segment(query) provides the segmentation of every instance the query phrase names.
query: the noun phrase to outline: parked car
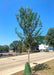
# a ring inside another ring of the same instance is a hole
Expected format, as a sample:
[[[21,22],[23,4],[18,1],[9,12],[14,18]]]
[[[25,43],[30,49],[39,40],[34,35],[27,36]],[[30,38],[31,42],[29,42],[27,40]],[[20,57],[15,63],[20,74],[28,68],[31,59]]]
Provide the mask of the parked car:
[[[2,54],[0,54],[0,57],[4,55]]]

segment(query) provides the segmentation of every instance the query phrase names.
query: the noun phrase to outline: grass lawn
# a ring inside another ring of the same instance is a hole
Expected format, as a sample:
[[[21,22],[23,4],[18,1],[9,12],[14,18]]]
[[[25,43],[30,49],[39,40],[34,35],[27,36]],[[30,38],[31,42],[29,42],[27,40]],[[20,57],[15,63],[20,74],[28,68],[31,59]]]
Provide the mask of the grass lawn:
[[[43,64],[47,64],[50,68],[51,69],[47,69],[36,71],[37,72],[33,71],[34,67],[31,68],[33,74],[34,73],[40,75],[54,75],[54,60],[50,60],[52,61],[49,61]],[[24,73],[24,71],[19,72],[12,75],[23,75]]]

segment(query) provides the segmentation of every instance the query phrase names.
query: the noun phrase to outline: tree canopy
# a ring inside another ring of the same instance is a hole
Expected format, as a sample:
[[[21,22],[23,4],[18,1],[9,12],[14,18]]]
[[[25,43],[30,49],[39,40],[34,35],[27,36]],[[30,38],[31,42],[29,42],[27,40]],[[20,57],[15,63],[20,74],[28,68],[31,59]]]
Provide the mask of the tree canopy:
[[[15,53],[16,52],[22,52],[22,41],[18,40],[20,41],[13,41],[10,45],[10,49],[13,49]]]
[[[19,36],[22,41],[24,40],[25,45],[29,48],[31,48],[31,46],[34,42],[38,42],[37,41],[36,37],[39,37],[40,36],[42,32],[41,33],[42,24],[40,20],[40,15],[37,14],[37,11],[36,13],[32,11],[34,10],[30,9],[27,5],[27,8],[23,8],[23,6],[21,6],[21,7],[17,13],[16,16],[18,24],[23,31],[22,33],[18,31],[17,32],[17,28],[15,29],[18,36],[18,38]],[[18,28],[18,30],[19,30],[19,29]]]
[[[13,41],[10,45],[10,49],[14,49],[12,50],[17,51],[18,45],[18,41]]]
[[[46,44],[47,44],[53,47],[54,49],[54,28],[50,28],[47,33],[45,37],[45,40]]]

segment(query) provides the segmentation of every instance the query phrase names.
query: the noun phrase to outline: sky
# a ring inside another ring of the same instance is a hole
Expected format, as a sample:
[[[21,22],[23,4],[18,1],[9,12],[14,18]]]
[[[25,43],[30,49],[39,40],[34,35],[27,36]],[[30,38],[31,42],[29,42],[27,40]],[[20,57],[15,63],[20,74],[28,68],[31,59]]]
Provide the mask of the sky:
[[[17,12],[22,5],[25,9],[27,5],[31,8],[33,8],[33,11],[38,13],[39,16],[40,14],[40,19],[42,23],[43,26],[42,31],[43,31],[42,34],[43,35],[45,36],[47,33],[47,32],[49,29],[50,28],[54,27],[54,0],[0,0],[0,45],[10,45],[10,43],[11,43],[15,40],[20,40],[16,33],[15,32],[15,28],[17,27],[19,32],[21,32],[21,30],[18,24],[15,14],[17,14]]]

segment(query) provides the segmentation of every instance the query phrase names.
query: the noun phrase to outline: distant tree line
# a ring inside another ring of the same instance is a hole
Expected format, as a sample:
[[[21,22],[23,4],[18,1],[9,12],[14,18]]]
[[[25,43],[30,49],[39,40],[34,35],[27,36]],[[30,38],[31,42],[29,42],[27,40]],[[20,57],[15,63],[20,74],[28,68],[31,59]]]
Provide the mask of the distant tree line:
[[[19,40],[19,41],[14,41],[10,44],[10,50],[14,50],[14,52],[16,51],[16,52],[20,52],[21,53],[21,52],[26,52],[28,48],[27,47],[24,43],[26,41],[22,42],[22,40]],[[37,38],[37,43],[35,42],[31,46],[31,50],[33,52],[34,50],[38,50],[39,44],[44,44],[45,43],[45,36],[41,36],[39,38]],[[27,41],[27,40],[26,40]]]
[[[8,52],[9,50],[9,46],[7,45],[1,46],[0,44],[0,52]]]

